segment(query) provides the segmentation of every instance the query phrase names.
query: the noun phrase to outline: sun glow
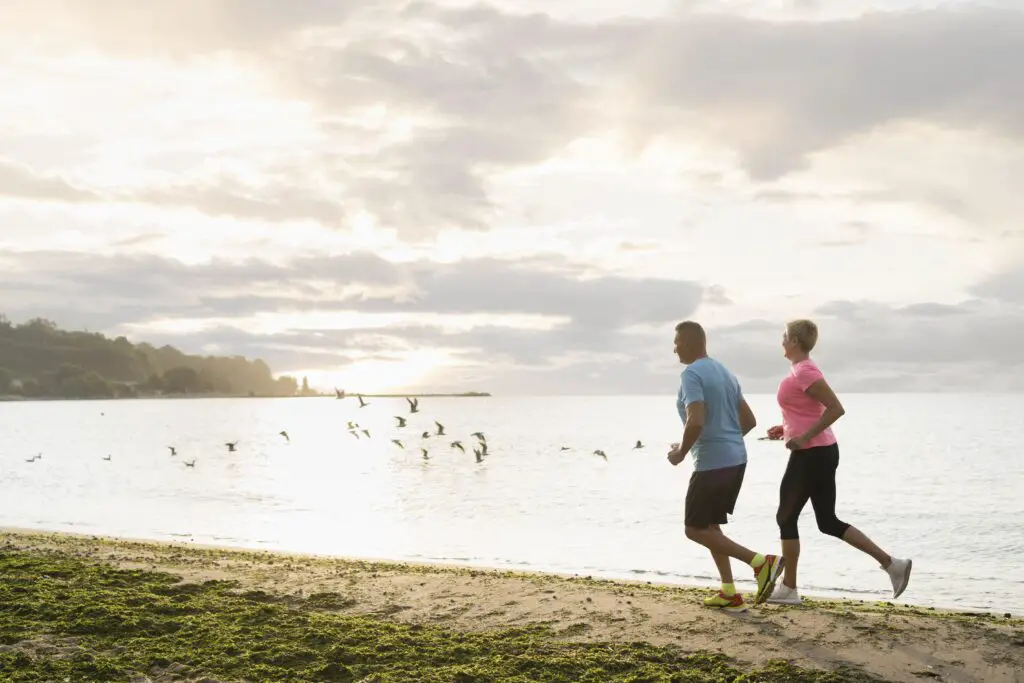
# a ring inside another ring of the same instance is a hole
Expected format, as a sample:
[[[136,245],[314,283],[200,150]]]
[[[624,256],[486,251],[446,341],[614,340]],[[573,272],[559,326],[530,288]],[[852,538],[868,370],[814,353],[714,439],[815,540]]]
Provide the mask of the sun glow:
[[[405,391],[417,386],[436,370],[452,363],[451,355],[441,350],[421,350],[400,353],[396,359],[391,360],[369,357],[338,370],[313,370],[293,373],[298,377],[307,376],[312,387],[329,393],[336,387],[349,393],[385,393]]]

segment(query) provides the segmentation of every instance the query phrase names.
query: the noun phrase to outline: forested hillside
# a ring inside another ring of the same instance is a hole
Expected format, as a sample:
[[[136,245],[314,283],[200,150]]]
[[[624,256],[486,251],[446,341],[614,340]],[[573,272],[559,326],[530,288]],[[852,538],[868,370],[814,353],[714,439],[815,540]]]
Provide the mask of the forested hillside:
[[[98,333],[61,330],[53,322],[39,318],[13,325],[5,316],[0,315],[0,394],[21,395],[28,398],[45,397],[81,398],[200,394],[219,394],[273,396],[291,396],[297,393],[297,381],[291,377],[274,378],[268,365],[261,360],[248,360],[240,356],[228,357],[187,355],[169,345],[158,348],[146,343],[133,344],[124,337],[110,338]]]

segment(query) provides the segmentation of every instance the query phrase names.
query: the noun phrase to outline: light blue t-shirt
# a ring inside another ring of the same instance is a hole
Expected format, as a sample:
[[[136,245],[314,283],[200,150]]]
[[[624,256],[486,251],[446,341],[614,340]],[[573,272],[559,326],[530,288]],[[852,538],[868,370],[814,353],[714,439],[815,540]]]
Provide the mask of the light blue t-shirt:
[[[696,471],[713,470],[747,463],[747,455],[739,418],[739,404],[743,397],[738,380],[725,366],[713,359],[704,357],[689,365],[681,374],[681,384],[677,400],[677,410],[685,426],[686,407],[693,402],[703,401],[705,405],[705,422],[699,438],[690,451]]]

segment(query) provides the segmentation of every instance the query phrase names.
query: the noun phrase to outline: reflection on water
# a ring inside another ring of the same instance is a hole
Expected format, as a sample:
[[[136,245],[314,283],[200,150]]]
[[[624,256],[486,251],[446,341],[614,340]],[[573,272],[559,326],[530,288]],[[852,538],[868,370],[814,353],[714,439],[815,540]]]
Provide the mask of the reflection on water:
[[[715,572],[709,556],[682,536],[683,496],[691,467],[670,468],[665,459],[666,445],[681,436],[672,397],[639,397],[422,399],[421,412],[410,416],[404,399],[376,399],[362,410],[354,400],[314,399],[246,400],[222,399],[0,403],[0,521],[2,525],[357,556],[465,563],[682,583],[711,583]],[[1024,613],[1020,550],[1024,545],[1023,525],[1004,523],[1024,515],[1024,503],[1016,493],[1024,468],[1016,453],[1024,431],[1016,417],[1021,397],[845,396],[848,414],[837,429],[842,449],[838,513],[894,553],[914,557],[915,568],[907,602]],[[885,598],[888,579],[870,559],[817,532],[809,505],[802,519],[801,579],[805,593]],[[751,440],[748,471],[730,536],[762,553],[778,548],[774,511],[786,454],[780,444]],[[974,424],[971,442],[946,440],[945,428],[954,418]],[[778,420],[772,396],[749,397],[764,426]],[[475,430],[486,432],[491,455],[478,465],[470,448]],[[370,430],[372,439],[356,439],[345,431],[349,419]],[[446,425],[447,437],[419,438],[437,418]],[[408,427],[396,430],[394,415],[408,416]],[[454,438],[468,446],[465,455],[449,446]],[[591,454],[598,447],[608,453],[608,462]],[[40,451],[44,459],[30,464],[24,461]],[[240,439],[233,454],[223,444]],[[420,445],[429,448],[429,461],[421,458]],[[400,434],[406,448],[389,443]],[[637,438],[649,447],[632,450]]]

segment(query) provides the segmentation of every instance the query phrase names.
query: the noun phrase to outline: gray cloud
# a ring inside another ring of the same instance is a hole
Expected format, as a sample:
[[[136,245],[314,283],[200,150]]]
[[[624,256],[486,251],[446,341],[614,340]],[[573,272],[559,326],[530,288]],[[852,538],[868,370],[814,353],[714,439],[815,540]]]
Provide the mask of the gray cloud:
[[[624,18],[586,24],[557,20],[542,14],[518,15],[480,4],[467,7],[379,0],[364,3],[306,2],[292,9],[270,1],[210,0],[152,1],[142,11],[132,0],[116,0],[99,9],[66,0],[6,3],[5,26],[38,25],[41,16],[55,37],[69,33],[105,49],[149,56],[206,54],[218,49],[232,51],[277,83],[285,95],[313,103],[325,135],[338,141],[339,148],[322,150],[313,165],[339,188],[334,198],[303,189],[304,168],[267,169],[273,176],[258,190],[225,180],[219,186],[154,188],[129,199],[170,206],[193,206],[210,214],[271,221],[305,218],[335,226],[351,208],[365,209],[406,238],[427,238],[445,228],[486,229],[497,212],[486,178],[494,171],[542,162],[579,138],[600,130],[625,130],[635,139],[666,134],[711,136],[738,152],[749,174],[759,180],[775,179],[803,166],[811,154],[893,121],[927,121],[943,126],[988,130],[1020,142],[1024,136],[1024,80],[1016,76],[1016,65],[1024,61],[1024,12],[985,8],[876,13],[837,22],[780,22],[693,12],[666,18]],[[390,111],[419,117],[407,138],[368,129],[359,136],[360,149],[348,149],[354,110],[379,103]],[[977,208],[950,188],[909,187],[894,193],[905,200],[928,202],[964,219],[977,218]],[[26,191],[76,202],[88,200],[62,187],[37,185]]]
[[[1024,81],[1018,77],[1017,66],[1024,57],[1024,12],[980,9],[877,13],[838,22],[770,22],[727,16],[688,15],[653,32],[630,74],[643,107],[668,107],[681,114],[697,114],[722,141],[742,152],[747,169],[757,179],[773,179],[804,166],[807,154],[833,146],[853,134],[865,132],[890,121],[922,120],[960,128],[984,127],[1019,140],[1024,136]]]
[[[100,192],[77,187],[61,177],[37,173],[27,166],[0,159],[0,196],[32,200],[72,203],[132,203],[179,208],[191,207],[211,216],[229,216],[245,220],[280,222],[308,219],[329,227],[340,227],[344,212],[340,204],[290,183],[275,183],[263,188],[248,187],[229,178],[223,178],[208,184],[186,183],[150,187],[132,192]]]
[[[211,343],[260,351],[270,361],[320,363],[325,352],[342,348],[388,352],[434,346],[462,349],[471,354],[504,354],[518,364],[545,365],[560,353],[576,351],[630,353],[634,350],[615,341],[628,336],[622,330],[635,325],[666,325],[695,311],[704,297],[704,288],[691,282],[657,278],[581,277],[580,269],[546,259],[511,261],[479,259],[449,265],[430,262],[395,264],[369,253],[327,257],[309,256],[280,265],[256,260],[189,265],[169,259],[143,255],[99,255],[64,252],[0,253],[3,277],[0,309],[15,319],[40,315],[64,324],[114,332],[130,324],[173,318],[228,320],[262,312],[345,311],[422,315],[511,314],[549,316],[557,326],[551,331],[488,326],[455,333],[438,327],[407,323],[386,329],[328,330],[295,330],[275,336],[247,336],[222,328],[191,335],[183,341],[191,349]]]
[[[1,254],[0,309],[16,320],[37,314],[67,325],[120,334],[129,323],[168,318],[209,318],[224,322],[200,332],[146,334],[147,340],[201,352],[213,345],[224,352],[265,358],[277,371],[339,367],[366,353],[382,358],[424,348],[444,348],[456,354],[463,367],[445,371],[445,382],[459,380],[465,387],[507,392],[528,386],[533,393],[637,393],[670,391],[679,370],[671,352],[672,323],[685,317],[701,318],[700,306],[726,293],[675,280],[602,277],[583,279],[575,268],[552,269],[551,261],[519,263],[487,259],[451,265],[422,262],[396,265],[371,254],[300,258],[284,266],[256,260],[190,265],[150,256],[103,256],[54,252]],[[1024,303],[1001,301],[995,289],[992,295],[955,304],[928,302],[899,307],[870,302],[832,301],[811,312],[822,330],[816,356],[837,389],[842,391],[1024,389],[1024,360],[1018,349],[1024,333]],[[773,391],[788,367],[780,348],[783,321],[754,320],[738,325],[709,327],[711,353],[731,366],[749,392]],[[335,310],[411,314],[411,319],[388,326],[350,329],[288,329],[273,335],[251,333],[231,320],[257,312]],[[459,330],[417,316],[432,314],[502,313],[544,315],[561,322],[548,329],[528,329],[492,323]]]

